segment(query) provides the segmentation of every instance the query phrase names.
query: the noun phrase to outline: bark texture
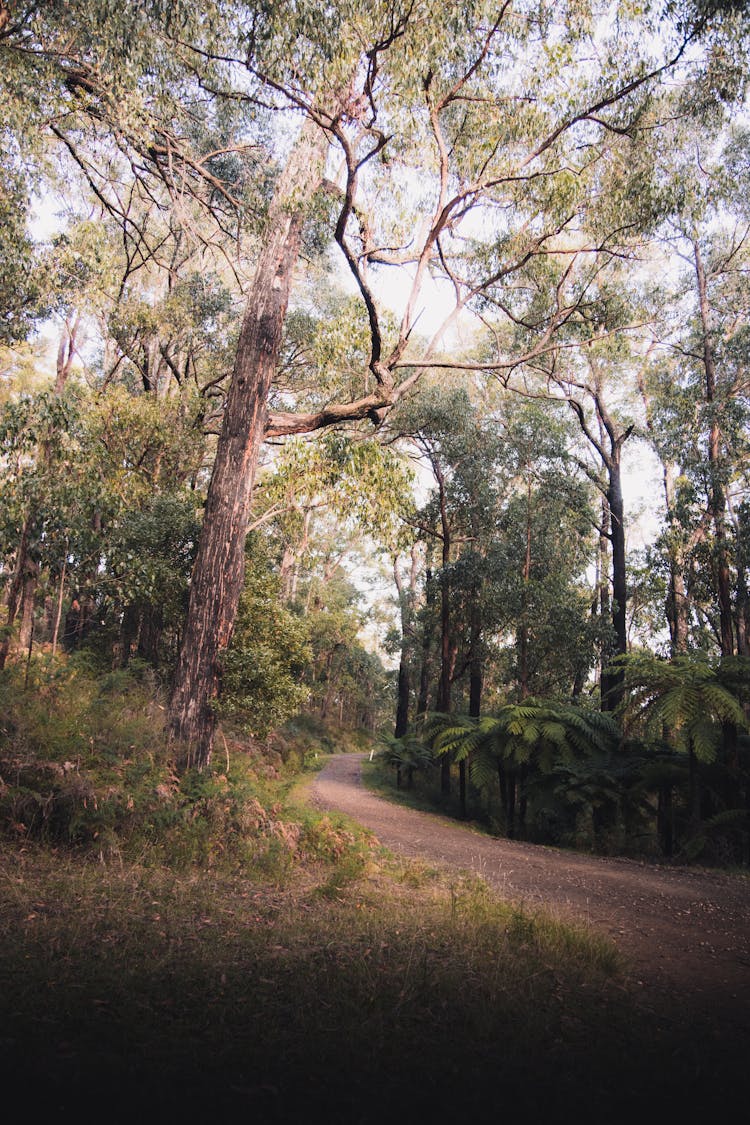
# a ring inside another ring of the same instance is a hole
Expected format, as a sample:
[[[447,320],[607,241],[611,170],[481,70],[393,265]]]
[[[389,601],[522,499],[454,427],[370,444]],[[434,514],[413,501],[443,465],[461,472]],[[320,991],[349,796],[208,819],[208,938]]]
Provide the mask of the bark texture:
[[[244,579],[245,541],[260,444],[265,432],[269,389],[276,370],[294,267],[298,259],[305,208],[321,181],[327,144],[326,135],[308,120],[289,159],[271,205],[268,224],[242,326],[204,516],[202,531],[192,576],[188,612],[170,706],[170,731],[182,745],[183,765],[203,768],[210,760],[216,721],[214,707],[220,684],[223,654],[230,642]]]
[[[705,400],[711,409],[711,416],[708,439],[708,456],[710,472],[710,487],[709,502],[715,540],[715,581],[719,612],[719,637],[722,656],[731,656],[734,651],[734,635],[732,615],[731,575],[726,530],[726,518],[727,504],[723,477],[725,469],[722,454],[721,429],[717,407],[717,377],[708,289],[708,281],[697,237],[693,242],[694,257],[701,324],[705,386]]]

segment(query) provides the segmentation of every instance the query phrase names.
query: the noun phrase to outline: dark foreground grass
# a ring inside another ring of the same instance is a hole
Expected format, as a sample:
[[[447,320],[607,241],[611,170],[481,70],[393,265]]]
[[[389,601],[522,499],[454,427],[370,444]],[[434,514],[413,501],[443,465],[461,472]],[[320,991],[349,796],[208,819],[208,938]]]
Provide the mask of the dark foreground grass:
[[[419,865],[398,866],[378,853],[352,849],[334,864],[308,864],[286,873],[284,886],[253,876],[202,870],[178,875],[166,867],[98,863],[61,852],[4,845],[0,854],[0,1063],[6,1099],[15,1091],[26,1120],[314,1122],[463,1121],[539,1121],[550,1115],[586,1120],[624,1120],[660,1108],[717,1111],[740,1083],[740,1066],[726,1045],[705,1041],[700,1030],[647,1016],[631,1001],[612,949],[600,939],[504,904],[473,878],[449,883]]]

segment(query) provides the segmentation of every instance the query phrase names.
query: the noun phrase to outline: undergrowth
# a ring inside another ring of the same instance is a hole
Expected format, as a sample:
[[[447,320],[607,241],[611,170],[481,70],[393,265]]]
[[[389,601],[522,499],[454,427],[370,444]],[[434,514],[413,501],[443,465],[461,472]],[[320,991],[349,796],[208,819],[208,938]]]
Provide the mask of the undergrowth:
[[[287,793],[304,771],[319,768],[334,745],[331,733],[302,718],[261,746],[221,732],[211,770],[177,774],[165,730],[165,704],[149,670],[143,666],[101,675],[84,654],[63,662],[37,661],[27,674],[11,667],[0,678],[0,834],[20,842],[33,841],[95,854],[101,861],[119,860],[168,865],[179,870],[197,866],[257,866],[268,876],[283,877],[297,855],[325,856],[338,846],[322,822],[313,822],[298,808],[296,820],[285,807]]]
[[[300,795],[299,779],[335,748],[335,736],[304,719],[260,748],[224,734],[211,771],[178,778],[170,763],[158,690],[144,670],[102,678],[81,661],[58,667],[37,666],[26,692],[11,669],[0,681],[3,720],[0,747],[0,1077],[19,1091],[34,1119],[132,1121],[133,1116],[212,1121],[380,1123],[386,1118],[491,1121],[506,1114],[521,1122],[566,1109],[580,1120],[616,1119],[659,1105],[710,1105],[717,1086],[730,1089],[735,1072],[732,1054],[697,1031],[648,1016],[632,1000],[613,946],[595,934],[504,902],[478,878],[444,876],[422,863],[395,860],[345,817],[315,812]]]

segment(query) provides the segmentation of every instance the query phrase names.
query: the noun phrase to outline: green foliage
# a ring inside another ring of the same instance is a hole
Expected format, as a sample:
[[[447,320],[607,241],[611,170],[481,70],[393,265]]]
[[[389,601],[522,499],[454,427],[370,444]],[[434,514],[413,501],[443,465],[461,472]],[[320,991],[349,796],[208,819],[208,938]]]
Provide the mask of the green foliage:
[[[487,784],[495,776],[498,760],[516,766],[532,764],[542,772],[549,772],[555,764],[572,762],[597,752],[606,752],[616,744],[620,736],[618,725],[606,714],[554,701],[529,698],[518,704],[506,704],[496,714],[474,719],[467,716],[432,715],[426,725],[426,734],[435,754],[449,754],[454,761],[469,760],[471,769],[479,784]]]
[[[724,737],[724,723],[746,729],[747,719],[737,697],[723,682],[722,666],[714,664],[700,654],[674,657],[670,660],[661,659],[643,650],[617,658],[613,665],[624,672],[627,697],[623,704],[623,716],[628,725],[642,731],[645,739],[660,740],[666,737],[681,751],[691,751],[703,762],[713,761]],[[736,675],[738,661],[733,659],[730,663]]]
[[[137,669],[98,678],[87,659],[80,657],[63,664],[33,663],[25,677],[17,667],[6,670],[0,680],[5,720],[0,734],[2,831],[25,838],[92,848],[106,855],[119,852],[129,839],[144,838],[171,803],[176,780],[164,749],[163,717],[148,679],[140,683]]]
[[[257,546],[248,559],[246,578],[233,638],[224,660],[219,707],[220,714],[237,719],[245,730],[261,738],[304,706],[310,690],[301,680],[311,659],[310,630],[309,623],[286,607],[281,600],[279,579],[272,571],[261,547]]]
[[[505,695],[508,682],[515,679],[521,692],[543,695],[569,695],[584,684],[607,626],[590,613],[591,591],[581,577],[594,555],[591,488],[582,480],[568,451],[570,431],[557,414],[509,394],[472,398],[465,389],[428,386],[397,410],[393,423],[402,428],[435,478],[432,494],[419,513],[409,518],[427,542],[444,552],[446,532],[450,542],[447,567],[435,569],[435,587],[450,604],[450,642],[459,649],[458,667],[468,668],[471,657],[483,663],[487,693],[497,686],[497,695]],[[465,674],[462,701],[466,707]],[[423,612],[424,626],[431,624]]]
[[[103,556],[106,560],[106,569],[97,585],[101,596],[111,600],[116,606],[145,605],[159,610],[164,623],[172,625],[181,623],[187,596],[188,582],[199,531],[194,499],[184,492],[157,494],[146,499],[142,509],[125,509],[109,529]]]
[[[36,574],[38,594],[52,594],[56,604],[68,605],[72,596],[85,601],[85,625],[76,643],[96,624],[99,647],[118,644],[123,650],[119,659],[128,660],[131,643],[156,664],[169,646],[161,643],[162,632],[171,640],[181,623],[198,530],[200,495],[186,486],[186,478],[194,475],[203,458],[203,440],[195,438],[195,412],[179,400],[157,402],[155,396],[133,397],[121,388],[110,388],[106,396],[94,396],[72,379],[62,391],[12,395],[0,410],[0,550],[12,575],[23,529],[27,555],[26,566]],[[37,642],[49,641],[54,627],[48,601],[45,612],[36,614],[35,631]]]
[[[103,861],[126,858],[150,864],[165,862],[180,868],[254,866],[275,879],[285,878],[297,853],[333,863],[355,847],[346,832],[332,826],[325,846],[326,826],[298,819],[298,811],[287,807],[284,792],[290,781],[313,762],[303,737],[291,730],[284,734],[284,755],[265,746],[229,739],[225,769],[177,775],[165,728],[165,708],[150,668],[134,660],[127,669],[101,674],[87,652],[53,662],[34,660],[27,672],[11,665],[0,677],[0,709],[4,717],[0,731],[0,835],[20,842],[36,842],[99,856]]]
[[[405,772],[407,776],[407,783],[411,789],[414,773],[425,773],[434,763],[433,751],[423,739],[415,735],[406,735],[398,738],[382,732],[379,738],[381,745],[376,757],[396,771],[399,786]]]
[[[0,184],[0,345],[11,344],[27,338],[35,324],[46,312],[44,297],[45,276],[43,264],[26,229],[26,215],[27,201],[21,177],[14,170],[0,130],[0,162],[3,166],[3,180]]]
[[[671,784],[685,776],[669,755],[644,755],[639,745],[620,745],[606,756],[598,752],[577,760],[557,763],[546,773],[537,773],[529,780],[529,796],[533,809],[533,836],[540,842],[612,854],[658,854],[659,846],[653,821],[653,791],[668,777]]]
[[[322,21],[318,5],[292,0],[272,4],[153,2],[119,7],[103,0],[16,6],[0,38],[0,95],[6,115],[0,140],[7,175],[0,189],[0,342],[23,338],[43,306],[94,324],[95,343],[79,353],[88,387],[9,400],[0,423],[0,551],[6,580],[17,562],[36,576],[49,640],[51,596],[83,591],[104,652],[117,634],[126,659],[148,622],[177,642],[210,452],[236,343],[238,299],[255,257],[247,236],[259,233],[289,132],[270,123],[277,109],[312,112],[344,161],[309,207],[305,245],[317,258],[287,325],[282,373],[270,407],[323,409],[381,386],[394,395],[412,380],[410,361],[459,356],[449,333],[426,344],[415,331],[423,275],[449,281],[462,312],[478,314],[481,331],[463,354],[510,376],[514,356],[527,356],[525,392],[553,385],[573,395],[586,360],[599,381],[624,372],[630,303],[612,263],[635,253],[636,239],[671,208],[683,253],[693,224],[709,223],[695,236],[708,264],[721,395],[701,397],[701,335],[695,310],[675,294],[678,330],[664,333],[680,363],[658,369],[662,448],[683,460],[678,497],[661,545],[663,576],[681,559],[691,577],[694,635],[709,648],[715,616],[714,567],[730,539],[738,623],[743,617],[745,514],[734,500],[747,490],[746,321],[742,240],[715,222],[729,202],[741,216],[748,143],[737,129],[721,161],[695,161],[688,109],[701,117],[713,145],[724,104],[745,86],[741,36],[711,34],[679,70],[680,102],[656,96],[658,82],[640,82],[670,38],[641,4],[542,3],[496,8],[486,3],[328,4]],[[462,694],[479,664],[496,699],[577,694],[609,637],[591,609],[593,494],[576,470],[568,432],[536,403],[515,409],[481,388],[475,372],[471,392],[431,388],[403,404],[402,423],[442,488],[414,513],[411,476],[389,448],[354,433],[283,445],[263,482],[253,516],[272,527],[279,567],[252,565],[233,645],[224,662],[221,708],[257,734],[271,729],[309,698],[319,713],[372,726],[390,697],[390,677],[358,636],[365,616],[349,581],[338,573],[344,546],[365,533],[394,551],[404,546],[403,523],[446,550],[432,586],[445,597],[444,638]],[[527,703],[481,735],[495,750],[483,758],[480,724],[446,737],[442,752],[473,761],[549,770],[552,760],[576,765],[595,735],[558,708],[534,712]],[[718,689],[703,682],[704,719],[682,720],[695,701],[674,694],[644,705],[644,723],[666,724],[708,763],[721,725],[737,718]],[[25,228],[30,193],[63,195],[67,227],[39,254]],[[355,297],[332,296],[322,274],[326,236],[334,229],[358,284]],[[420,262],[403,321],[379,308],[384,269]],[[731,484],[736,520],[706,534],[704,513]],[[419,650],[415,606],[404,607],[404,651],[413,672]],[[717,422],[722,454],[707,465],[706,436]],[[437,598],[420,613],[427,655]],[[310,534],[312,513],[326,506],[328,533]],[[644,579],[639,586],[652,606],[665,588]],[[613,415],[616,428],[633,411],[622,397]],[[672,166],[643,137],[679,154]],[[54,143],[64,155],[54,176],[48,156]],[[28,560],[20,556],[21,529],[29,538]],[[663,145],[665,115],[675,144]]]
[[[280,508],[279,530],[291,539],[304,513],[325,507],[336,515],[340,535],[342,527],[367,533],[382,541],[394,537],[400,516],[411,506],[412,475],[402,459],[378,441],[344,433],[329,432],[313,440],[288,440],[271,466],[272,470],[263,479],[260,492],[261,503],[270,510]]]

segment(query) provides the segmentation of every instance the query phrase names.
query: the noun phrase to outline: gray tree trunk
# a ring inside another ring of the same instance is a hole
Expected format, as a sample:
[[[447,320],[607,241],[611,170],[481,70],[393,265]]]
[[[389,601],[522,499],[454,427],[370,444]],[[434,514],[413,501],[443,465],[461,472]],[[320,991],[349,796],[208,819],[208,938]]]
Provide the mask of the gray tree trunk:
[[[203,521],[203,526],[192,576],[188,610],[170,706],[169,723],[172,736],[181,743],[182,766],[205,767],[210,761],[216,722],[214,703],[220,687],[222,658],[231,638],[244,578],[246,534],[260,446],[266,424],[269,389],[276,371],[294,267],[299,255],[305,209],[321,181],[328,141],[323,131],[308,120],[289,159],[271,205],[267,228],[243,321]]]

